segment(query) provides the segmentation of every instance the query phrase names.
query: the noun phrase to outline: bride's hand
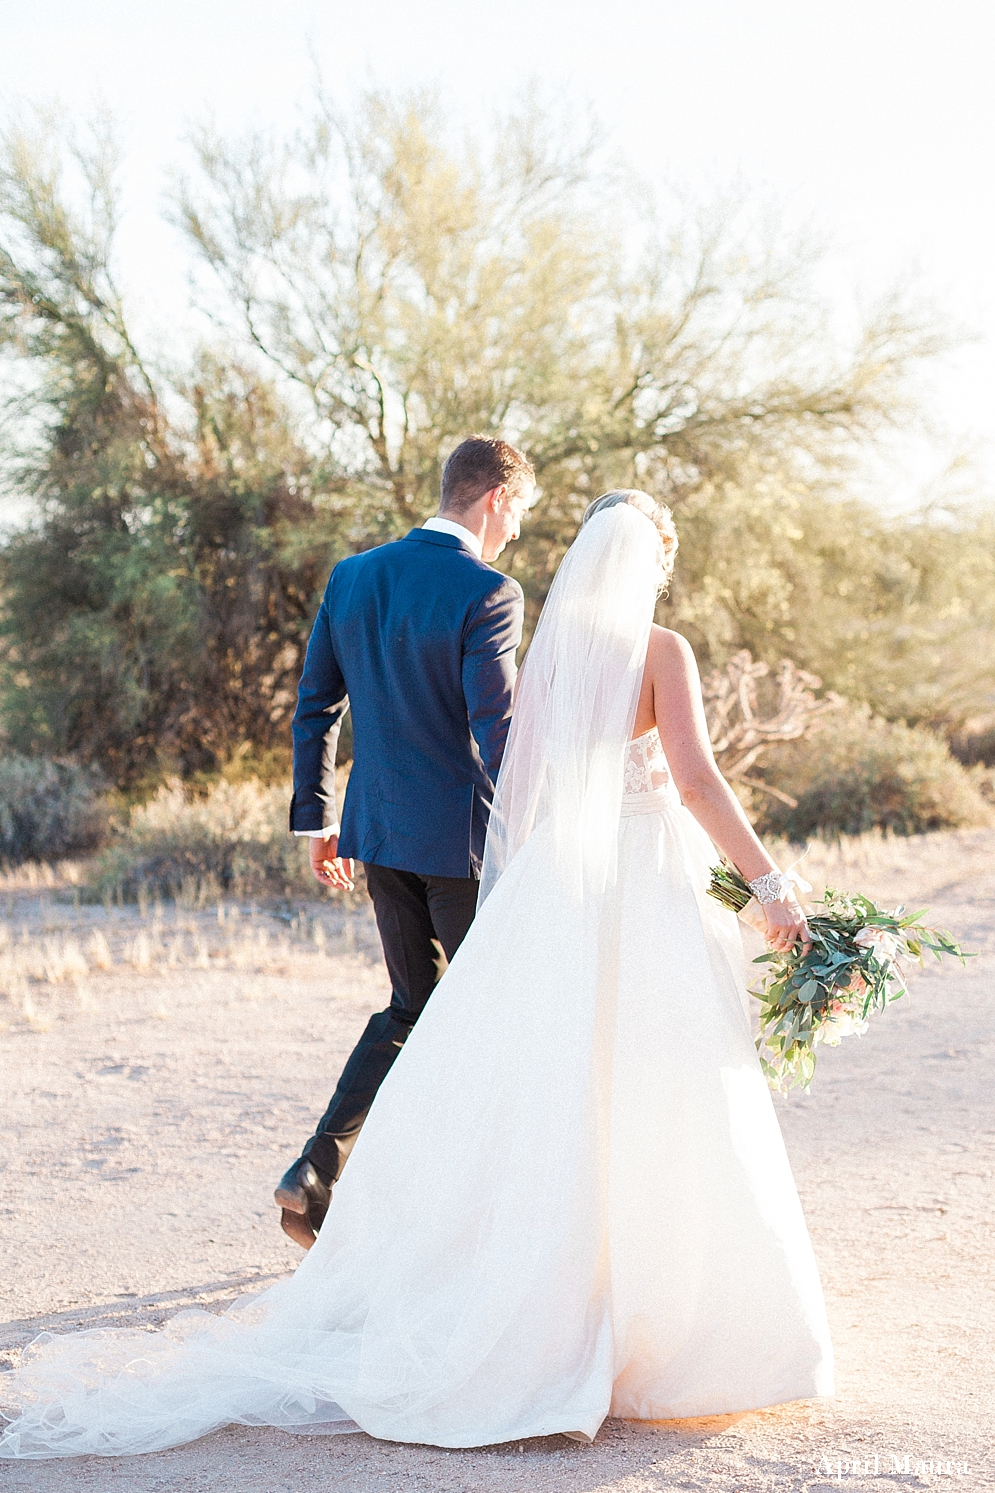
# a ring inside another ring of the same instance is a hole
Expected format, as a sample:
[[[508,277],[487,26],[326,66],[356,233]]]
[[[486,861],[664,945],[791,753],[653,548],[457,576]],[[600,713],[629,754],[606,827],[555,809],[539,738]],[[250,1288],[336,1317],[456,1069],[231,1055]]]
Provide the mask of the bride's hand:
[[[766,903],[763,907],[767,922],[766,940],[770,948],[776,952],[786,952],[800,939],[802,943],[802,953],[807,954],[812,945],[804,912],[793,896],[785,900]]]

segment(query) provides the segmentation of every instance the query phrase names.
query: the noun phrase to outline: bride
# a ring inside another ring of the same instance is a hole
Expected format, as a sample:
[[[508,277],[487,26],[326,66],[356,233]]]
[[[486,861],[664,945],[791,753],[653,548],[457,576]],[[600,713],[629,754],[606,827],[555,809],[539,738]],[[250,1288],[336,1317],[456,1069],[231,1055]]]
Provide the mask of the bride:
[[[559,569],[522,671],[487,843],[477,918],[377,1096],[316,1242],[293,1276],[222,1314],[185,1310],[159,1331],[95,1331],[39,1338],[26,1352],[6,1398],[17,1414],[0,1438],[2,1457],[138,1453],[176,1446],[233,1421],[465,1448],[560,1432],[590,1440],[607,1415],[656,1420],[729,1413],[832,1392],[831,1347],[817,1267],[767,1086],[752,1041],[736,919],[704,895],[715,842],[754,884],[767,913],[769,944],[782,949],[807,933],[802,912],[711,760],[694,658],[683,639],[651,623],[655,601],[671,570],[677,541],[667,510],[628,490],[597,499]]]

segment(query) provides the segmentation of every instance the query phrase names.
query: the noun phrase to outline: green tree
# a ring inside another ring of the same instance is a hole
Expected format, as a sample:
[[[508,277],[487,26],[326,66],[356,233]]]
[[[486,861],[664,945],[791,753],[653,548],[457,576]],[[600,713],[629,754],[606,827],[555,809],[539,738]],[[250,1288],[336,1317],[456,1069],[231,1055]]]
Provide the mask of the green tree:
[[[189,769],[215,766],[246,738],[263,746],[283,736],[312,607],[334,549],[334,524],[311,500],[311,468],[273,391],[259,379],[205,357],[188,389],[179,424],[167,420],[161,394],[133,345],[111,269],[117,211],[114,143],[105,129],[80,146],[71,135],[67,150],[50,124],[8,134],[0,180],[0,343],[19,376],[5,412],[5,454],[19,490],[35,499],[35,518],[11,537],[0,555],[3,636],[2,701],[4,729],[10,744],[27,751],[69,752],[102,764],[118,782],[129,782],[162,757]],[[73,212],[69,163],[85,189],[86,211]]]
[[[34,501],[33,516],[0,550],[0,713],[8,742],[23,751],[71,752],[129,783],[160,761],[191,771],[218,766],[246,741],[262,748],[284,743],[302,649],[322,585],[336,558],[398,534],[434,509],[443,457],[471,429],[501,433],[526,446],[539,471],[542,499],[504,562],[525,586],[533,619],[587,502],[611,485],[645,486],[674,506],[683,544],[671,598],[660,612],[692,638],[704,668],[722,667],[742,647],[773,667],[786,657],[890,718],[958,725],[991,701],[995,548],[989,517],[964,511],[889,519],[848,491],[862,449],[910,417],[910,374],[944,342],[932,319],[895,297],[874,308],[852,336],[837,330],[818,292],[818,251],[743,200],[650,206],[605,167],[598,140],[527,103],[479,140],[457,132],[432,96],[372,93],[345,111],[319,97],[307,128],[290,141],[196,139],[197,175],[181,189],[175,209],[200,266],[202,294],[229,341],[194,357],[184,378],[168,381],[138,355],[112,271],[117,208],[114,143],[103,125],[88,142],[50,123],[8,132],[0,165],[0,345],[10,377],[2,430],[8,483]]]
[[[143,751],[148,699],[171,696],[196,655],[196,607],[187,575],[175,568],[169,537],[177,522],[175,468],[154,388],[128,336],[109,263],[117,217],[112,140],[105,129],[84,147],[70,139],[68,154],[86,189],[89,210],[75,214],[67,204],[66,165],[51,126],[9,133],[0,181],[0,199],[5,231],[0,251],[0,334],[6,354],[15,358],[22,383],[6,412],[5,434],[27,428],[33,438],[7,457],[17,459],[19,487],[37,500],[37,519],[13,537],[3,552],[3,627],[8,646],[4,684],[4,725],[14,744],[29,750],[79,750],[85,758],[99,757],[120,774]]]
[[[788,656],[821,677],[825,685],[854,700],[866,701],[881,716],[947,729],[959,727],[970,716],[995,710],[995,529],[990,511],[979,505],[928,509],[890,517],[867,501],[829,493],[823,484],[799,483],[789,488],[758,473],[754,481],[706,484],[677,506],[682,545],[669,613],[672,622],[692,640],[701,659],[721,663],[740,645],[771,665]]]
[[[526,586],[534,615],[585,505],[598,491],[617,484],[646,486],[673,501],[682,522],[763,484],[775,506],[791,506],[801,486],[825,496],[861,446],[904,413],[908,372],[943,343],[931,321],[893,298],[874,309],[851,339],[833,334],[826,307],[814,289],[819,253],[810,243],[732,199],[701,209],[671,206],[661,227],[599,168],[596,139],[575,136],[535,105],[513,112],[486,142],[457,135],[433,96],[372,93],[346,111],[319,96],[309,126],[293,140],[227,142],[208,132],[196,138],[199,175],[179,193],[179,218],[222,298],[212,303],[305,397],[317,417],[316,433],[343,479],[353,478],[371,534],[386,535],[426,516],[436,501],[441,460],[471,429],[502,433],[524,442],[540,476],[544,498],[508,565]],[[688,615],[702,609],[697,581],[679,584]],[[791,605],[779,573],[768,567],[778,612]],[[738,646],[712,629],[699,634],[708,649]],[[681,574],[698,576],[716,550]]]

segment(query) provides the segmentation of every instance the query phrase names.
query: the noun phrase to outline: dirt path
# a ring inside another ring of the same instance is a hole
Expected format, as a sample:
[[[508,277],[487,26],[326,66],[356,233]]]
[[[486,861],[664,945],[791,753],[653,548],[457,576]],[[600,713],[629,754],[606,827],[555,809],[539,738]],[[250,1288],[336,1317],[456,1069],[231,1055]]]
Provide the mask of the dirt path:
[[[913,998],[892,1008],[867,1035],[823,1056],[813,1093],[777,1103],[823,1276],[837,1355],[838,1398],[714,1420],[639,1427],[610,1421],[589,1449],[556,1437],[473,1453],[378,1443],[364,1436],[308,1439],[246,1428],[221,1432],[182,1450],[129,1459],[0,1465],[8,1489],[137,1493],[214,1490],[364,1493],[389,1488],[570,1493],[913,1487],[995,1488],[995,1298],[993,1294],[995,975],[995,832],[978,831],[856,850],[849,866],[826,865],[830,878],[894,901],[926,903],[980,956],[967,967],[919,976]],[[69,895],[11,888],[6,893],[7,924],[19,949],[44,948],[71,966],[70,944],[85,951],[72,980],[60,966],[57,985],[7,980],[15,996],[0,1007],[4,1152],[0,1158],[0,1356],[8,1365],[37,1331],[114,1324],[153,1325],[192,1302],[216,1307],[292,1269],[299,1254],[277,1229],[271,1187],[309,1127],[368,1012],[383,1003],[385,982],[364,912],[346,921],[332,908],[292,925],[261,914],[233,923],[212,914],[74,908]],[[93,969],[93,929],[107,940],[110,969]]]

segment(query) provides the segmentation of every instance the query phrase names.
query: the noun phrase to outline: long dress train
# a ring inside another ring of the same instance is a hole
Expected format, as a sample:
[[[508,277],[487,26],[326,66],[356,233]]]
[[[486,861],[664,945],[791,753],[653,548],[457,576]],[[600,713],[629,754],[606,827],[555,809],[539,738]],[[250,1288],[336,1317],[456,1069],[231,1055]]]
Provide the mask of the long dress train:
[[[617,886],[596,980],[585,963],[590,931],[560,884],[549,821],[537,828],[500,878],[382,1087],[340,1183],[318,1241],[292,1277],[218,1316],[187,1310],[157,1333],[99,1331],[37,1340],[14,1379],[21,1413],[0,1441],[0,1456],[138,1453],[176,1445],[233,1421],[327,1432],[360,1429],[380,1438],[466,1447],[564,1431],[593,1436],[607,1414],[644,1419],[702,1416],[832,1393],[831,1346],[815,1260],[771,1100],[751,1038],[737,924],[704,894],[713,852],[705,834],[679,802],[655,731],[630,745],[618,838]]]

